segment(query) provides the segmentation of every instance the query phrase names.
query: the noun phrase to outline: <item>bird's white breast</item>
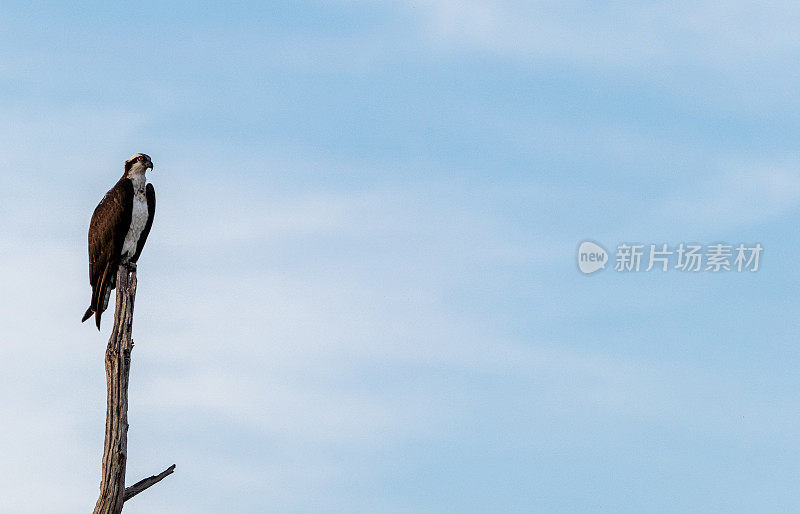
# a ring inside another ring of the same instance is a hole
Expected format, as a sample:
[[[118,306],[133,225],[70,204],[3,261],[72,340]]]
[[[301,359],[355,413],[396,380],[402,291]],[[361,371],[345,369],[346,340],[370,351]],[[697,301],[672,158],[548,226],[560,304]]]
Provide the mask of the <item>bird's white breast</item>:
[[[142,176],[140,180],[133,179],[134,190],[133,207],[130,227],[125,238],[122,253],[122,260],[127,261],[135,254],[141,234],[148,220],[149,214],[145,190],[146,182]]]

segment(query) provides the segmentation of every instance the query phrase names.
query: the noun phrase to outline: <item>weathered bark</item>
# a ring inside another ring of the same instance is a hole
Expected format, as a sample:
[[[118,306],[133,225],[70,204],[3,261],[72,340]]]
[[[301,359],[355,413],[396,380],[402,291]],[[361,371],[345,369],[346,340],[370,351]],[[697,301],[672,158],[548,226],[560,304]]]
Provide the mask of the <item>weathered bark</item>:
[[[131,338],[134,304],[137,283],[135,267],[131,269],[121,265],[117,271],[116,286],[117,290],[114,325],[108,342],[105,359],[107,386],[107,410],[104,449],[102,461],[100,492],[93,514],[119,514],[122,510],[124,501],[158,482],[174,470],[174,464],[159,475],[142,480],[126,490],[125,479],[127,454],[128,406],[128,389],[131,353],[134,344]]]
[[[160,474],[149,477],[142,480],[133,485],[126,488],[124,494],[124,501],[125,501],[154,485],[170,474],[172,474],[176,466],[173,464]]]

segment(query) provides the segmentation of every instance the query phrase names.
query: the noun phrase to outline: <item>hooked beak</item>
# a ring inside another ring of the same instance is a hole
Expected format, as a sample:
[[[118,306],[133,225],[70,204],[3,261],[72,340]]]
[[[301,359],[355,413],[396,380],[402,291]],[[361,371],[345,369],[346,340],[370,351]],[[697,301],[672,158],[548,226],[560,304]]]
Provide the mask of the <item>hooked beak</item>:
[[[154,167],[152,161],[148,161],[146,165],[146,168],[148,168],[152,170]]]

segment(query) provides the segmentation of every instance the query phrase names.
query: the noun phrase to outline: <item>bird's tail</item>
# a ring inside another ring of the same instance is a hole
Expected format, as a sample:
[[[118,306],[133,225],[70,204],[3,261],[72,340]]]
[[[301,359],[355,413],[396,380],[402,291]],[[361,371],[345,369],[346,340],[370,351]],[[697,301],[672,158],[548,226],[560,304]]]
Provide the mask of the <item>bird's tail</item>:
[[[98,299],[99,295],[97,294],[99,287],[93,287],[91,303],[84,314],[81,320],[82,323],[88,320],[93,314],[97,313],[96,322],[98,330],[100,330],[100,316],[102,313],[102,304],[99,304]]]
[[[101,308],[96,309],[95,312],[95,318],[96,324],[98,331],[100,331],[101,319],[101,318],[103,311],[102,306],[100,306]]]
[[[97,285],[93,285],[92,290],[92,294],[91,298],[90,305],[84,314],[81,320],[82,323],[89,319],[94,313],[96,309],[97,303],[97,293],[98,289]]]
[[[90,306],[86,311],[81,321],[84,322],[94,314],[98,331],[100,330],[102,313],[106,310],[111,290],[115,288],[115,277],[110,269],[112,267],[108,264],[98,284],[94,285],[92,289],[92,297]]]

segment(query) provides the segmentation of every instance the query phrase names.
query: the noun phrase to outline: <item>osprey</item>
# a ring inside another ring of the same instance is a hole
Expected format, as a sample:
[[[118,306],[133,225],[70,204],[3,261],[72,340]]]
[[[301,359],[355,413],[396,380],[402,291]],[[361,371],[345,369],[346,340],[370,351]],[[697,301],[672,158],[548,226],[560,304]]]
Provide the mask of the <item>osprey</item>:
[[[106,194],[94,211],[91,220],[88,234],[89,278],[92,289],[91,302],[81,321],[86,321],[94,313],[98,331],[100,327],[102,313],[106,310],[111,291],[115,288],[116,274],[119,265],[126,265],[134,269],[152,226],[155,209],[155,192],[152,184],[147,183],[145,172],[149,169],[153,169],[153,164],[149,156],[139,153],[129,158],[125,163],[123,176]]]

